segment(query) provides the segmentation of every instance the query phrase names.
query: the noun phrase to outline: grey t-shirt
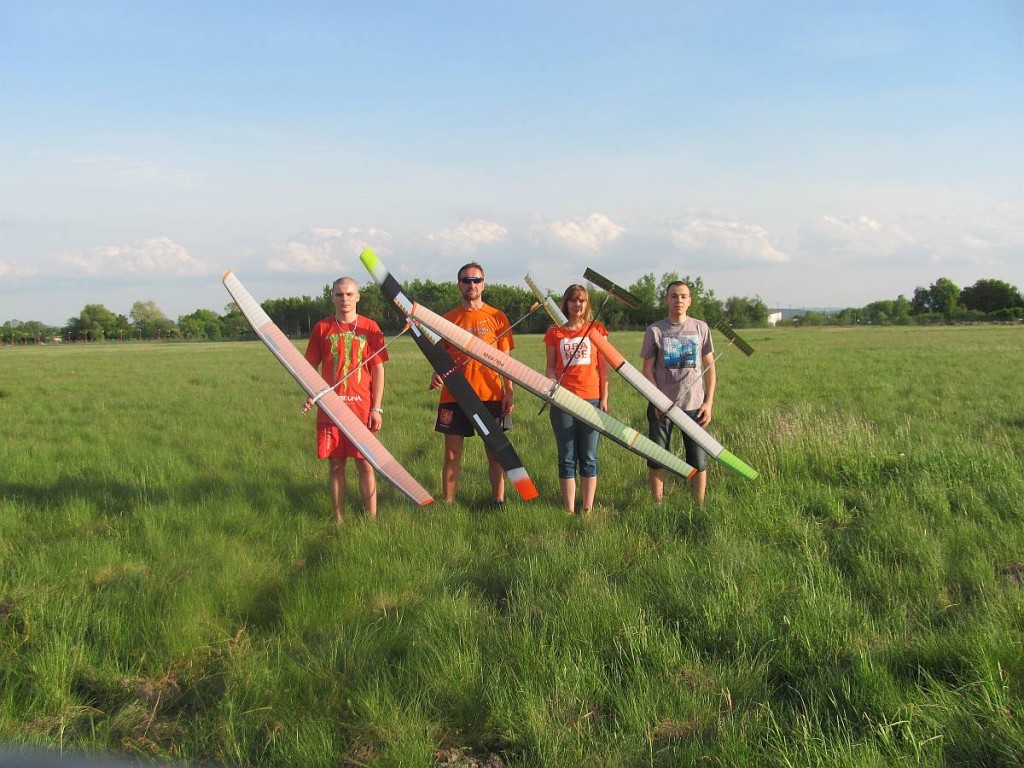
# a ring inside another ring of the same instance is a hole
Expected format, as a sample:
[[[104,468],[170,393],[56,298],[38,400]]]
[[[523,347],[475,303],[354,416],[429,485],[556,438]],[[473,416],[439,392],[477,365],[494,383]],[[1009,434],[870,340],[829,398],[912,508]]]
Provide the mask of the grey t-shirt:
[[[704,356],[713,353],[713,344],[709,327],[704,321],[688,317],[681,323],[673,323],[666,319],[651,324],[646,330],[641,349],[641,359],[654,358],[654,378],[658,388],[684,410],[698,409],[704,402],[702,363]]]

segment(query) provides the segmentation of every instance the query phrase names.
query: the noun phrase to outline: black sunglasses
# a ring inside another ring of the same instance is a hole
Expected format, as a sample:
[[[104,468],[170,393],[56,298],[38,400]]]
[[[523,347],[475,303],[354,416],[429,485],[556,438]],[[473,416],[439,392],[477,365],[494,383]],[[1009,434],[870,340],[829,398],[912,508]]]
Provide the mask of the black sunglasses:
[[[477,284],[483,282],[485,278],[474,276],[472,277],[466,276],[460,278],[460,282],[464,284]]]

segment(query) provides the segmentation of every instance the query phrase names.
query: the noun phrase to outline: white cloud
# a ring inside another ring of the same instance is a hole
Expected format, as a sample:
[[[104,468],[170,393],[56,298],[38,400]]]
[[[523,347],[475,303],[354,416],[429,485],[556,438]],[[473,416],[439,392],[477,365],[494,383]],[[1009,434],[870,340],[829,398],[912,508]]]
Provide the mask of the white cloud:
[[[968,264],[982,267],[1005,265],[1017,260],[1024,245],[1024,208],[1005,205],[986,209],[958,210],[941,213],[912,214],[900,213],[885,217],[862,214],[854,216],[822,215],[801,228],[801,253],[808,259],[827,257],[834,261],[867,262],[882,264],[900,263],[924,265],[947,264]]]
[[[0,260],[0,276],[13,278],[22,277],[27,277],[38,273],[38,269],[34,267],[24,267],[17,264],[9,264]]]
[[[126,275],[160,275],[189,276],[210,273],[210,268],[190,255],[187,249],[166,237],[155,237],[125,245],[107,246],[94,248],[88,251],[63,255],[58,258],[59,262],[78,274],[100,277],[122,277]]]
[[[952,258],[974,263],[998,263],[1013,260],[1019,261],[1021,252],[1024,248],[1024,206],[1002,205],[984,209],[963,209],[916,219],[910,226],[922,228],[921,237],[940,258]]]
[[[884,222],[877,218],[866,214],[852,215],[823,215],[816,218],[801,229],[801,246],[804,253],[856,259],[884,258],[905,250],[913,245],[913,239],[897,222]]]
[[[368,246],[384,252],[391,236],[385,231],[374,228],[351,227],[347,229],[331,228],[314,228],[294,238],[283,246],[284,256],[267,260],[266,265],[271,272],[344,272],[350,269],[354,259]]]
[[[625,234],[627,230],[614,222],[606,214],[594,212],[584,219],[572,221],[555,221],[542,226],[542,232],[559,244],[572,248],[580,248],[595,251],[613,243]]]
[[[775,268],[791,261],[790,256],[779,247],[766,229],[757,225],[731,220],[726,217],[688,213],[682,217],[653,224],[620,225],[604,214],[594,214],[574,222],[550,222],[539,216],[514,231],[510,238],[513,248],[494,273],[492,280],[520,284],[524,273],[529,271],[542,287],[561,290],[568,282],[580,281],[587,267],[592,268],[626,286],[648,272],[659,276],[668,273],[706,275],[715,270],[748,270],[761,267]]]
[[[495,222],[479,220],[459,224],[455,227],[441,229],[427,234],[427,240],[438,245],[444,250],[449,252],[468,253],[472,251],[481,244],[488,244],[499,243],[505,240],[509,233],[505,227]]]
[[[685,254],[697,254],[713,259],[742,264],[771,263],[782,263],[790,261],[790,256],[775,245],[768,231],[759,225],[697,215],[690,215],[670,226],[669,239],[678,250]]]

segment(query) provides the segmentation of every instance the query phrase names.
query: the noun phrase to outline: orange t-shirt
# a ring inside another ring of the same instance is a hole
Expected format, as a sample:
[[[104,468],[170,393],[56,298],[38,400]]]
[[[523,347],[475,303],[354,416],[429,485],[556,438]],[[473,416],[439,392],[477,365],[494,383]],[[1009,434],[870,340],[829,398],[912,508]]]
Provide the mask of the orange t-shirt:
[[[583,338],[584,329],[571,329],[551,326],[544,336],[545,345],[555,348],[556,375],[560,377],[560,385],[583,399],[590,400],[600,399],[599,352],[590,337],[599,334],[607,337],[608,331],[602,324],[595,322],[590,328],[587,338]]]
[[[446,313],[444,317],[455,324],[475,335],[483,341],[507,353],[515,347],[510,330],[510,324],[505,314],[494,307],[484,304],[481,308],[469,310],[459,306]],[[456,364],[460,366],[467,381],[483,402],[503,400],[503,378],[487,366],[467,356],[459,350],[450,345],[446,345]],[[440,398],[440,403],[454,403],[455,398],[448,388],[443,386]]]

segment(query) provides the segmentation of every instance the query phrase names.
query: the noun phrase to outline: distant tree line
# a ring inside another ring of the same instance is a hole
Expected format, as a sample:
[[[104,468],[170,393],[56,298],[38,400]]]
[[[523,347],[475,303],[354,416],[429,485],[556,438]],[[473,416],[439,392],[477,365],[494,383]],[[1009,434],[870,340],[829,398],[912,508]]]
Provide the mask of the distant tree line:
[[[590,286],[591,305],[599,321],[614,330],[642,329],[651,323],[666,316],[667,310],[663,298],[669,284],[682,279],[690,285],[695,298],[690,313],[713,323],[723,319],[737,327],[767,326],[767,306],[760,298],[732,297],[723,302],[715,297],[714,292],[705,289],[701,278],[681,277],[675,273],[666,273],[659,279],[649,272],[625,288],[640,300],[640,307],[631,308],[594,286]],[[543,333],[551,324],[550,319],[528,288],[501,284],[489,284],[484,295],[484,300],[505,312],[520,333]],[[418,280],[403,282],[403,290],[410,299],[442,313],[459,304],[461,296],[455,283]],[[385,299],[376,284],[371,283],[360,287],[359,312],[377,321],[386,333],[396,333],[404,326],[404,321]],[[288,308],[299,313],[298,317],[288,314],[284,307],[266,301],[262,306],[281,328],[302,326],[304,308],[299,304]],[[331,313],[330,286],[325,286],[322,298],[324,315]],[[560,286],[553,294],[559,304],[564,286]],[[303,326],[303,333],[308,333],[308,328]]]
[[[256,338],[236,305],[228,303],[223,314],[202,308],[171,321],[153,301],[136,301],[127,316],[115,314],[101,304],[88,304],[60,329],[35,321],[8,320],[0,329],[2,343],[18,343],[153,340],[235,340]],[[786,322],[798,325],[847,324],[896,324],[994,321],[1024,320],[1024,299],[1017,288],[1001,280],[983,279],[962,290],[947,278],[940,278],[928,288],[918,287],[910,300],[904,296],[830,313],[812,311]],[[736,328],[762,327],[768,325],[768,307],[760,297],[733,296],[721,301],[698,277],[682,276],[670,271],[657,278],[652,272],[644,275],[626,289],[640,300],[640,307],[631,308],[591,285],[591,304],[600,321],[612,330],[640,330],[667,314],[663,298],[669,284],[681,279],[689,284],[694,298],[689,313],[712,324],[722,320]],[[314,324],[332,313],[331,286],[325,285],[320,295],[264,300],[262,308],[286,334],[294,338],[307,336]],[[485,292],[485,301],[505,311],[520,333],[542,333],[551,323],[542,307],[533,308],[536,298],[525,288],[492,283]],[[404,292],[413,300],[442,313],[460,302],[460,295],[456,283],[418,280],[403,282]],[[374,282],[370,282],[360,287],[359,313],[378,321],[385,333],[396,334],[404,325]],[[555,295],[559,302],[563,285]]]
[[[1002,280],[990,279],[979,280],[971,286],[961,289],[950,279],[941,277],[927,288],[917,287],[911,300],[902,295],[894,299],[873,302],[861,308],[849,308],[836,312],[809,312],[785,322],[795,325],[908,324],[942,324],[968,322],[1016,322],[1024,320],[1024,298],[1016,287]]]

